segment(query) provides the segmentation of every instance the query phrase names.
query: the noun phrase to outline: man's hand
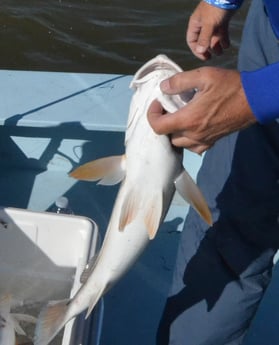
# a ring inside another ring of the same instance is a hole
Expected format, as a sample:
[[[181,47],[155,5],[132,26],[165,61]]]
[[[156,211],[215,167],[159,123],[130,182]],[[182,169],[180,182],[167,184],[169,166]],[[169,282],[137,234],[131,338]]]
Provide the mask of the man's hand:
[[[186,36],[187,43],[195,56],[202,60],[206,60],[210,58],[212,53],[218,55],[222,54],[223,50],[229,47],[230,44],[228,31],[229,21],[234,13],[234,10],[226,10],[216,7],[205,2],[201,1],[191,16],[188,25]]]
[[[214,144],[216,140],[230,133],[247,127],[257,121],[253,114],[247,101],[241,82],[239,72],[220,68],[208,67],[204,67],[190,71],[179,73],[161,83],[161,88],[164,93],[169,94],[178,94],[188,90],[195,89],[199,90],[188,104],[172,114],[164,112],[160,103],[154,100],[149,109],[148,118],[150,123],[155,132],[159,134],[171,134],[172,143],[176,146],[183,147],[200,154]]]

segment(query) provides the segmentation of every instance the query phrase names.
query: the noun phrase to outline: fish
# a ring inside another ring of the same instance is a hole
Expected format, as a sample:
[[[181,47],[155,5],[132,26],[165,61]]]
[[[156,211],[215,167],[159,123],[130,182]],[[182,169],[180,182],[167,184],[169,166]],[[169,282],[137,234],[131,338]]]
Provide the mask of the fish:
[[[36,318],[30,315],[24,314],[15,313],[11,313],[12,298],[11,294],[8,293],[1,296],[0,301],[0,345],[19,345],[19,344],[23,345],[22,342],[18,342],[16,337],[16,333],[27,338],[24,329],[19,325],[22,321],[31,323],[36,324],[37,320]]]
[[[183,166],[183,151],[173,147],[168,136],[155,134],[147,119],[147,111],[152,101],[158,99],[167,111],[172,112],[187,104],[193,95],[193,90],[189,94],[169,96],[162,93],[160,89],[160,82],[165,79],[183,70],[165,55],[159,55],[146,63],[137,71],[132,80],[130,86],[134,91],[131,100],[125,137],[125,154],[101,158],[83,165],[71,172],[70,176],[78,180],[95,181],[103,185],[113,185],[121,182],[116,198],[102,245],[99,253],[93,264],[86,280],[72,299],[60,301],[51,301],[40,312],[35,332],[34,345],[47,345],[63,327],[68,321],[87,309],[86,319],[99,300],[129,269],[136,261],[151,240],[155,238],[158,229],[168,210],[176,189],[192,205],[208,224],[212,225],[212,217],[204,197],[197,186]]]

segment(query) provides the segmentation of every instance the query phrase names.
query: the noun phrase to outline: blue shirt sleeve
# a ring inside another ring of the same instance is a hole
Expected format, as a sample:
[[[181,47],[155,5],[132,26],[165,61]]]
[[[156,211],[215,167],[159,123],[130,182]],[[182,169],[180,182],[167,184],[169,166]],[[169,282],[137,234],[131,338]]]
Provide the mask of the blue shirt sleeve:
[[[260,123],[264,124],[276,119],[279,118],[279,62],[278,62],[251,72],[247,72],[245,71],[241,72],[241,78],[243,87],[249,104],[255,116]]]
[[[243,2],[245,0],[203,0],[208,3],[212,5],[223,9],[234,10],[239,8]]]

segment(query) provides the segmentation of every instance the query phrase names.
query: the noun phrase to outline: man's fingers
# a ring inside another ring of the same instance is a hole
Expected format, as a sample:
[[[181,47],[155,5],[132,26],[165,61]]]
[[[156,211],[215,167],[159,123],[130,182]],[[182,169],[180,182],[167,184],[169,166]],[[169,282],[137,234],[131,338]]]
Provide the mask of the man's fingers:
[[[148,111],[147,116],[149,122],[154,131],[158,134],[167,134],[171,131],[170,130],[168,126],[168,121],[166,121],[163,107],[162,106],[157,100],[154,100],[151,104]]]
[[[210,146],[199,142],[187,137],[184,132],[184,135],[181,135],[175,134],[171,136],[171,141],[174,146],[186,148],[187,149],[198,154],[201,154],[209,148]]]
[[[192,151],[196,153],[200,154],[209,148],[209,145],[200,142],[187,137],[187,132],[183,131],[183,133],[178,129],[182,128],[180,122],[179,109],[175,114],[165,113],[163,108],[161,104],[156,100],[151,103],[147,115],[150,124],[154,131],[158,134],[171,134],[171,140],[173,145],[179,147],[183,147]],[[184,116],[185,114],[185,108],[184,110]]]
[[[195,89],[199,89],[200,87],[200,72],[199,68],[194,70],[184,72],[180,72],[169,78],[161,82],[160,87],[162,92],[164,93],[174,95],[172,94],[177,94],[181,93]]]
[[[198,42],[201,30],[201,25],[200,21],[195,19],[196,18],[190,18],[186,34],[186,41],[189,47],[195,56],[202,60],[206,60],[206,59],[210,58],[210,54],[206,48],[201,54],[196,51],[197,43]]]
[[[220,43],[221,42],[216,42],[211,48],[211,50],[214,54],[218,56],[223,54],[223,49]]]
[[[195,46],[198,40],[199,35],[201,30],[201,27],[200,22],[194,19],[190,19],[188,27],[186,34],[186,41],[190,48],[191,48]]]
[[[223,36],[220,40],[220,43],[223,49],[228,49],[230,46],[230,40],[227,38],[223,38]]]
[[[161,104],[156,100],[152,102],[150,106],[147,114],[148,120],[150,124],[154,131],[158,134],[168,134],[172,133],[176,131],[178,126],[179,126],[179,121],[177,121],[177,117],[174,115],[169,113],[165,113],[163,108]]]
[[[208,50],[210,47],[211,39],[213,35],[213,33],[214,27],[211,25],[203,25],[201,29],[197,43],[197,45],[195,49],[196,53],[201,54],[205,54]]]

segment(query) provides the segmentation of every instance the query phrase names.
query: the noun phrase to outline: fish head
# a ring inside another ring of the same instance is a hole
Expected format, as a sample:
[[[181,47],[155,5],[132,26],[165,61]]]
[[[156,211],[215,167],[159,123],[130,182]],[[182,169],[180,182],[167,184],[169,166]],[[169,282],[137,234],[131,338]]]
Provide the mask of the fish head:
[[[133,137],[136,128],[141,127],[142,133],[144,128],[151,129],[147,119],[147,113],[151,103],[157,99],[161,104],[165,111],[172,113],[176,111],[187,104],[187,103],[193,96],[196,90],[188,90],[180,94],[174,95],[169,95],[165,94],[161,91],[160,84],[162,81],[174,75],[183,71],[182,68],[165,55],[159,55],[154,58],[146,62],[135,74],[130,84],[130,86],[134,91],[130,106],[125,141],[126,146],[131,137]]]
[[[170,112],[174,112],[183,106],[185,106],[193,97],[196,91],[197,90],[187,90],[181,94],[173,95],[169,95],[163,94],[160,88],[160,83],[164,80],[176,74],[176,73],[183,72],[182,68],[169,58],[166,55],[160,54],[146,63],[137,71],[132,80],[129,87],[136,91],[145,87],[153,91],[148,93],[153,99],[151,100],[157,99],[162,105],[166,111]]]

